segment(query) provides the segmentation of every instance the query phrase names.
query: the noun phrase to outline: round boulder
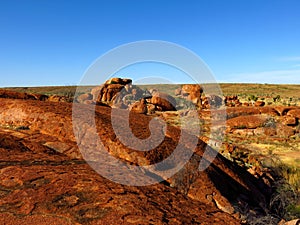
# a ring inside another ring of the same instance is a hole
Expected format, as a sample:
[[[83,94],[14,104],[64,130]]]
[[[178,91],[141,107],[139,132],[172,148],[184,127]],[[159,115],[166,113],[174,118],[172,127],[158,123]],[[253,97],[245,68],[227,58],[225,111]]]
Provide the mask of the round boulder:
[[[150,103],[162,109],[162,111],[174,111],[176,110],[175,105],[176,107],[176,100],[171,96],[165,93],[157,92],[155,92],[153,96],[150,99]]]
[[[145,99],[141,99],[141,100],[135,103],[130,107],[130,111],[141,114],[147,114],[147,110],[148,112],[147,107],[146,101]]]

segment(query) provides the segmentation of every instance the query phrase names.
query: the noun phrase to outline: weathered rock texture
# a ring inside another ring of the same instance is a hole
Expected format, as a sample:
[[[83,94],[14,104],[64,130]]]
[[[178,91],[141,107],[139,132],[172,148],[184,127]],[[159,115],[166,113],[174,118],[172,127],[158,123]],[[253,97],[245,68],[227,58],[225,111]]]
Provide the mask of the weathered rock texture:
[[[133,187],[114,183],[100,176],[87,165],[77,147],[72,126],[72,105],[68,103],[59,103],[1,99],[0,104],[0,125],[7,128],[0,130],[0,152],[1,158],[0,169],[0,223],[5,224],[116,224],[239,224],[238,220],[229,214],[234,213],[232,202],[242,201],[263,211],[268,199],[269,189],[264,183],[258,180],[245,170],[218,155],[208,169],[202,172],[198,172],[198,165],[206,148],[215,151],[199,139],[198,144],[189,163],[185,165],[181,171],[166,182],[145,187]],[[112,127],[111,118],[111,108],[99,106],[81,105],[77,108],[76,115],[79,119],[84,117],[95,108],[95,121],[98,134],[110,154],[129,165],[148,165],[159,162],[169,156],[177,146],[181,131],[169,125],[166,129],[167,134],[162,143],[150,151],[137,151],[124,145],[116,136]],[[131,112],[129,123],[132,131],[137,138],[144,139],[151,135],[148,127],[151,117]],[[96,163],[100,156],[95,149],[100,146],[92,146],[94,135],[91,121],[83,120],[76,129],[81,129],[86,136],[82,144],[87,147],[91,157]],[[150,171],[144,171],[145,174],[163,176],[163,172],[159,167]],[[187,137],[181,148],[184,155],[189,149],[189,141],[191,137]],[[126,120],[120,115],[118,126],[126,128]],[[117,170],[113,170],[115,176],[125,176]],[[137,179],[126,174],[126,179]],[[110,173],[105,166],[102,170]],[[171,161],[170,168],[174,167]]]
[[[162,110],[160,111],[174,111],[176,106],[176,101],[173,97],[169,95],[164,93],[157,92],[153,94],[153,95],[149,100],[149,102],[158,108]]]
[[[259,127],[263,127],[267,122],[269,118],[269,117],[261,115],[250,115],[246,116],[241,116],[237,117],[227,120],[227,125],[231,128],[250,129],[258,128]]]
[[[134,96],[134,92],[132,86],[132,80],[128,79],[114,78],[110,78],[112,79],[108,80],[102,85],[93,89],[92,89],[91,93],[96,104],[100,105],[103,103],[105,103],[111,106],[111,105],[116,104],[123,102],[123,98],[127,95],[128,96],[130,95],[137,101],[139,96]]]
[[[253,135],[264,136],[276,136],[282,138],[288,138],[292,136],[299,131],[297,130],[298,128],[299,121],[297,113],[299,109],[294,107],[290,107],[278,106],[274,107],[266,106],[264,107],[247,107],[231,108],[227,108],[227,116],[228,120],[226,121],[227,125],[227,131],[240,135],[245,136]]]
[[[181,87],[181,92],[180,90],[181,95],[186,97],[189,100],[193,102],[196,106],[201,107],[202,103],[202,101],[201,96],[203,92],[203,88],[199,85],[187,84]]]
[[[186,85],[182,85],[182,87],[175,90],[175,95],[179,97],[184,98],[191,102],[200,109],[218,108],[223,105],[223,102],[225,103],[227,98],[223,101],[223,97],[215,95],[211,94],[211,95],[206,94],[204,97],[203,93],[203,89],[204,88],[199,85],[195,84],[184,84]]]
[[[137,113],[146,114],[149,107],[149,113],[157,111],[172,111],[176,109],[176,100],[171,96],[167,94],[156,91],[151,91],[143,90],[137,86],[132,86],[132,80],[128,79],[112,78],[108,80],[102,85],[91,90],[91,94],[93,97],[88,99],[88,100],[92,99],[95,104],[100,105],[106,105],[114,108],[129,109]],[[86,94],[77,97],[77,102],[82,103],[90,104],[90,101],[82,101],[86,99]]]

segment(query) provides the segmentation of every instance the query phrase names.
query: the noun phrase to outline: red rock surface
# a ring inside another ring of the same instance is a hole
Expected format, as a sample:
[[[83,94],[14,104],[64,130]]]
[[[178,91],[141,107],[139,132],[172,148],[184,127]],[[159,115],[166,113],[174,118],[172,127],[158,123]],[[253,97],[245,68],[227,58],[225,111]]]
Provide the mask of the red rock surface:
[[[287,112],[293,109],[293,107],[279,106],[275,106],[274,108],[279,114],[280,115],[282,116],[287,114]]]
[[[226,109],[227,117],[230,118],[239,117],[237,116],[253,115],[260,114],[260,110],[259,108],[249,107],[240,107],[236,108],[228,108]]]
[[[289,116],[290,116],[300,119],[300,109],[292,109],[288,111],[287,114]]]
[[[256,106],[254,107],[261,107],[265,105],[265,102],[261,101],[256,101],[254,105]]]
[[[291,116],[284,116],[280,118],[281,123],[283,123],[285,125],[289,125],[293,126],[297,125],[297,119],[295,117]]]
[[[141,100],[135,103],[130,107],[130,111],[137,113],[143,114],[147,114],[148,109],[147,106],[146,101],[145,99],[141,99]]]
[[[279,137],[289,137],[293,135],[294,135],[295,132],[293,128],[283,124],[278,124],[276,128],[276,132]]]
[[[171,96],[167,94],[159,92],[157,92],[153,94],[153,95],[149,100],[151,104],[155,105],[156,107],[160,107],[162,111],[174,111],[176,106],[176,100]]]
[[[258,109],[261,114],[266,114],[274,117],[275,116],[279,116],[279,114],[274,108],[269,106],[264,106],[266,107],[259,107]]]
[[[207,145],[200,140],[190,162],[177,174],[164,183],[141,187],[126,186],[109,181],[98,174],[83,160],[75,141],[72,124],[72,104],[66,103],[59,103],[0,99],[0,124],[11,129],[0,129],[0,224],[117,224],[239,224],[238,220],[229,215],[232,211],[231,203],[241,198],[249,204],[257,206],[265,204],[268,193],[268,187],[255,178],[246,171],[219,155],[215,159],[208,169],[202,172],[197,171],[199,162]],[[163,142],[157,147],[150,151],[136,151],[125,146],[116,137],[111,126],[111,108],[96,106],[95,119],[98,130],[98,134],[105,144],[109,153],[123,161],[132,164],[149,165],[160,161],[169,156],[177,145],[181,130],[170,126],[167,127],[167,134]],[[130,127],[137,138],[146,138],[151,135],[148,126],[151,117],[133,113],[130,117]],[[90,111],[94,109],[92,105],[80,105],[78,116],[83,118]],[[90,123],[83,121],[80,128],[87,135],[91,135],[92,131]],[[188,135],[182,147],[182,152],[188,151],[188,145],[190,137]],[[121,119],[118,124],[121,128],[126,126],[125,119]],[[13,129],[27,126],[29,130]],[[91,145],[88,138],[83,145]],[[160,174],[157,169],[150,172]],[[132,176],[127,179],[137,179]]]
[[[214,208],[195,201],[190,200],[175,190],[162,184],[153,185],[148,187],[133,187],[116,184],[98,175],[85,162],[71,160],[64,156],[54,154],[50,156],[44,153],[37,154],[31,151],[22,152],[16,149],[11,149],[17,159],[13,160],[8,150],[0,148],[1,153],[0,186],[0,224],[123,224],[164,224],[168,223],[179,224],[209,224],[213,223],[228,224],[238,224],[232,217],[218,211]]]
[[[237,117],[227,120],[227,126],[229,126],[231,128],[250,129],[261,127],[267,122],[268,118],[267,116],[259,115],[249,115],[247,116],[241,116]]]
[[[89,100],[93,100],[93,95],[90,93],[87,93],[79,95],[76,99],[79,103],[86,103],[84,102],[88,103]]]
[[[203,88],[199,85],[189,84],[184,84],[186,85],[182,85],[181,89],[181,93],[182,95],[187,97],[187,99],[191,101],[198,106],[201,106],[201,96],[203,92]]]

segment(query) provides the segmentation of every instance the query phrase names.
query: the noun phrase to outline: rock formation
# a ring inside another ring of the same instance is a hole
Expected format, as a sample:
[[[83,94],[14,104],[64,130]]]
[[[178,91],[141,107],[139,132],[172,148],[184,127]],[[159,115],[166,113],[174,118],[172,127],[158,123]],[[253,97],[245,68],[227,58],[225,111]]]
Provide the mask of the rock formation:
[[[186,84],[181,87],[181,95],[186,97],[189,100],[193,102],[196,106],[201,107],[202,103],[201,100],[201,96],[203,92],[203,90],[201,86],[200,85]]]
[[[138,113],[142,113],[143,114],[147,113],[146,107],[150,109],[149,112],[158,111],[168,111],[175,110],[176,104],[176,100],[171,96],[167,94],[156,91],[158,90],[154,90],[146,91],[148,90],[143,90],[137,86],[132,85],[132,80],[128,79],[115,78],[111,78],[102,85],[91,90],[92,98],[96,105],[101,105],[105,104],[113,108],[128,108]],[[82,103],[81,96],[77,97],[77,102]]]
[[[263,101],[256,101],[254,104],[254,106],[259,107],[266,105],[265,104],[265,102]]]
[[[141,99],[141,100],[136,102],[131,106],[130,111],[141,114],[147,114],[148,110],[147,106],[146,101],[145,99]]]
[[[182,87],[175,90],[175,95],[179,97],[184,98],[191,102],[197,107],[200,109],[207,109],[214,108],[218,108],[223,105],[223,101],[222,97],[215,95],[210,95],[204,96],[203,93],[203,89],[200,85],[192,84],[184,84],[186,85],[182,85]]]
[[[77,97],[77,101],[80,103],[87,104],[92,103],[89,101],[93,100],[93,95],[90,93],[86,93],[81,95],[80,95]]]
[[[160,111],[172,111],[176,110],[176,100],[171,96],[167,94],[159,92],[155,92],[152,96],[153,97],[149,98],[149,103],[150,103],[157,107],[156,108],[160,109]]]
[[[132,80],[128,79],[114,78],[110,78],[112,79],[107,80],[104,84],[91,90],[91,94],[93,95],[93,100],[94,100],[96,104],[100,105],[104,103],[105,103],[111,106],[111,105],[115,104],[120,103],[123,101],[123,97],[126,95],[132,94]]]
[[[147,224],[151,223],[160,224],[170,223],[179,224],[239,224],[238,220],[227,213],[234,213],[232,202],[242,199],[250,205],[263,207],[267,200],[268,187],[261,183],[244,170],[219,155],[207,170],[200,172],[197,168],[204,151],[208,146],[200,140],[189,163],[177,174],[165,183],[158,184],[147,187],[131,187],[113,183],[98,175],[82,160],[82,156],[76,145],[72,124],[72,105],[68,103],[42,102],[1,99],[0,106],[0,124],[17,127],[24,126],[28,127],[29,131],[11,131],[10,135],[5,134],[4,138],[0,138],[0,152],[2,161],[1,178],[1,191],[0,205],[3,223],[10,221],[34,221],[41,224],[54,223],[70,224],[79,223],[100,223],[104,224],[115,223]],[[135,165],[151,165],[169,156],[177,145],[180,134],[180,130],[171,126],[167,126],[167,134],[163,142],[153,150],[147,151],[137,151],[125,146],[116,138],[111,123],[111,109],[107,107],[96,106],[95,118],[99,136],[107,148],[108,153],[124,162]],[[151,117],[135,113],[130,122],[132,131],[137,138],[144,139],[150,135],[148,127]],[[89,141],[83,144],[93,152],[97,146],[91,146],[91,139],[87,138],[94,135],[90,125],[83,120],[80,128]],[[93,108],[89,105],[81,105],[76,115],[83,118]],[[145,173],[161,175],[162,171],[158,168]],[[123,127],[126,123],[120,116],[119,126]],[[188,151],[188,144],[182,146],[182,152]],[[4,208],[8,204],[13,205],[9,208]],[[176,189],[180,190],[183,194],[177,193]],[[189,136],[184,142],[189,143]],[[126,179],[137,179],[132,176]],[[31,197],[23,201],[29,194]],[[97,161],[99,157],[92,158]]]

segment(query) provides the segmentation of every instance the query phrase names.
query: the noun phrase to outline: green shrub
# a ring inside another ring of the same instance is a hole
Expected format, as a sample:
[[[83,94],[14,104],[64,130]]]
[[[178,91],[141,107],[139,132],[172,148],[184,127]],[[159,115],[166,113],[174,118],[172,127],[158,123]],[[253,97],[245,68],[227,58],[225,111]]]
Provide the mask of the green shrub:
[[[257,101],[258,97],[257,97],[254,95],[250,95],[248,98],[249,101]]]

